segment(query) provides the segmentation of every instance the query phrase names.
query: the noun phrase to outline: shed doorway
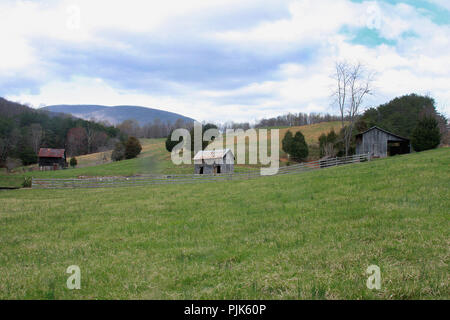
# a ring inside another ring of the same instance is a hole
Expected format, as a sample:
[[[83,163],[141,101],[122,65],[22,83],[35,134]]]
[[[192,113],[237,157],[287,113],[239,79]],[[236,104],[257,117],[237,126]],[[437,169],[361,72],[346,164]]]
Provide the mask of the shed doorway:
[[[409,153],[409,146],[408,142],[404,141],[396,141],[388,140],[387,145],[387,150],[388,156],[392,156],[397,155]]]

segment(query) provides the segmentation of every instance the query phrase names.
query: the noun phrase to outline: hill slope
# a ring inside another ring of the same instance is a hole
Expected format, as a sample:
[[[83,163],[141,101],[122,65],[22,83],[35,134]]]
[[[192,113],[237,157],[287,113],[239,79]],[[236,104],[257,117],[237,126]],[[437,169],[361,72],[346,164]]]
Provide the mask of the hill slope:
[[[54,105],[41,108],[45,110],[70,114],[76,117],[88,120],[92,118],[98,121],[107,121],[113,124],[117,124],[128,119],[133,119],[139,122],[140,125],[144,125],[153,122],[156,118],[164,122],[169,122],[174,123],[177,119],[181,119],[186,122],[191,122],[193,119],[179,114],[157,109],[137,106],[129,106],[125,105],[109,107],[110,106],[94,105]]]
[[[329,122],[323,122],[314,124],[299,126],[287,127],[279,128],[267,128],[267,141],[259,141],[259,134],[258,137],[258,142],[266,143],[269,145],[271,138],[271,129],[279,129],[279,139],[280,159],[282,163],[287,161],[287,157],[286,153],[282,149],[282,140],[287,131],[291,131],[294,135],[298,131],[302,132],[309,147],[309,160],[317,160],[319,157],[319,149],[318,140],[319,136],[323,133],[327,133],[333,129],[336,131],[339,131],[341,127],[341,121],[333,121]],[[214,142],[209,145],[208,148],[214,148],[218,149],[226,146],[225,144],[226,138],[224,138],[221,145],[220,142]],[[235,139],[236,150],[238,144],[244,143],[247,149],[250,141],[242,139]],[[238,134],[237,137],[244,137]],[[256,129],[257,131],[261,129]],[[246,157],[248,158],[248,154]]]
[[[64,190],[21,190],[0,192],[0,241],[2,248],[0,255],[0,299],[314,299],[449,299],[448,258],[449,221],[448,216],[449,201],[448,192],[450,149],[446,148],[295,175],[262,178],[258,180],[124,188]],[[67,290],[65,269],[74,264],[81,267],[81,290]],[[366,268],[373,263],[381,268],[381,290],[368,290]]]
[[[143,148],[141,154],[135,159],[125,160],[118,162],[111,162],[111,150],[107,151],[89,154],[76,157],[78,161],[78,167],[73,169],[54,171],[35,171],[23,173],[20,169],[14,174],[6,174],[0,171],[0,187],[20,187],[23,181],[23,176],[32,176],[38,178],[69,178],[83,176],[124,176],[140,174],[155,174],[162,173],[166,174],[193,173],[193,166],[185,164],[177,166],[172,163],[170,154],[165,148],[165,139],[140,139]],[[294,132],[301,130],[310,146],[310,155],[317,160],[318,154],[317,138],[323,132],[329,132],[332,128],[336,129],[340,127],[340,122],[325,122],[317,124],[280,129],[280,141],[288,129]],[[252,168],[258,167],[258,165],[235,165],[235,172],[247,171]],[[281,167],[286,164],[285,154],[280,150]],[[212,144],[212,146],[221,147],[216,144]]]

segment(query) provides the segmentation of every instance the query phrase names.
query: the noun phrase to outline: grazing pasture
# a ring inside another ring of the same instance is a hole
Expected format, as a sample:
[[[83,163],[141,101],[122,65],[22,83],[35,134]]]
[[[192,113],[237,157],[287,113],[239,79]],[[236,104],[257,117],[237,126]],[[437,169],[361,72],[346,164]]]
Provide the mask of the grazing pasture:
[[[164,299],[449,299],[449,229],[450,148],[436,150],[286,176],[265,177],[257,180],[105,189],[47,190],[0,190],[0,299],[7,299]],[[77,264],[81,270],[81,290],[66,289],[66,268]],[[366,268],[373,263],[381,268],[381,290],[368,290]]]
[[[78,166],[74,169],[41,172],[37,171],[26,172],[29,168],[36,167],[36,165],[24,168],[19,168],[15,174],[8,174],[4,171],[0,171],[0,187],[20,187],[25,177],[50,178],[65,178],[107,176],[128,176],[142,174],[178,174],[193,173],[193,165],[183,165],[177,166],[172,163],[170,154],[165,148],[165,139],[141,139],[142,149],[141,153],[138,158],[116,162],[110,161],[111,151],[100,152],[76,157],[78,161]],[[310,148],[310,152],[313,156],[318,153],[317,138],[323,132],[329,132],[332,128],[339,129],[340,122],[324,122],[316,124],[289,128],[294,132],[301,129],[305,136],[306,141],[311,144]],[[235,165],[235,172],[246,171],[259,166],[257,165]],[[286,128],[280,130],[280,140],[284,135]],[[280,151],[280,157],[285,156],[284,152]],[[284,165],[283,160],[279,165]]]
[[[267,140],[261,142],[258,135],[258,143],[265,143],[269,145],[271,141],[271,129],[279,129],[279,134],[280,158],[281,162],[280,165],[284,165],[287,160],[287,155],[282,149],[282,140],[287,131],[291,131],[295,135],[296,131],[301,131],[305,137],[305,140],[309,147],[309,160],[315,160],[319,158],[319,151],[318,138],[323,133],[327,133],[333,129],[338,133],[341,127],[341,122],[337,121],[333,121],[331,122],[324,122],[313,124],[300,126],[286,127],[273,127],[267,128]],[[235,141],[235,149],[239,147],[239,144],[245,144],[245,147],[248,148],[249,140],[238,140],[236,136]],[[218,149],[225,148],[225,137],[222,145],[218,143],[214,142],[207,147],[214,148]],[[248,162],[248,150],[245,155]],[[256,129],[257,133],[260,129]]]

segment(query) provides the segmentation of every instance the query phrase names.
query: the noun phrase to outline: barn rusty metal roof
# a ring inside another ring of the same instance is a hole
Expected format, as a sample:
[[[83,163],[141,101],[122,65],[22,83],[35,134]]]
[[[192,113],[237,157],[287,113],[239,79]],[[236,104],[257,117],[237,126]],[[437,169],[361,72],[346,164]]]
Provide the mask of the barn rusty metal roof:
[[[64,157],[65,149],[58,149],[44,148],[40,148],[38,157],[47,157],[58,158],[62,158]]]
[[[232,152],[231,151],[230,149],[218,149],[214,150],[206,150],[200,151],[194,156],[194,160],[198,160],[215,159],[222,159],[228,152]]]

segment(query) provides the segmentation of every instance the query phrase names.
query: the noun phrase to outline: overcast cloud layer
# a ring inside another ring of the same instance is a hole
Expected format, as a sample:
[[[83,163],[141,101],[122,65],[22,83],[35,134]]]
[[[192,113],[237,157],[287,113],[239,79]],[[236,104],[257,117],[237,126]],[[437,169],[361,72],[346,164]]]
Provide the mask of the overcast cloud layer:
[[[365,106],[378,105],[400,95],[412,93],[428,94],[435,98],[440,112],[450,115],[450,0],[361,1],[339,0],[292,1],[288,0],[255,0],[125,1],[98,0],[94,1],[4,1],[0,2],[0,36],[3,41],[0,53],[0,96],[37,106],[55,104],[142,105],[180,113],[200,120],[225,121],[249,121],[290,112],[335,112],[330,96],[333,86],[332,74],[335,61],[345,59],[362,62],[376,72],[375,95],[368,100]]]

